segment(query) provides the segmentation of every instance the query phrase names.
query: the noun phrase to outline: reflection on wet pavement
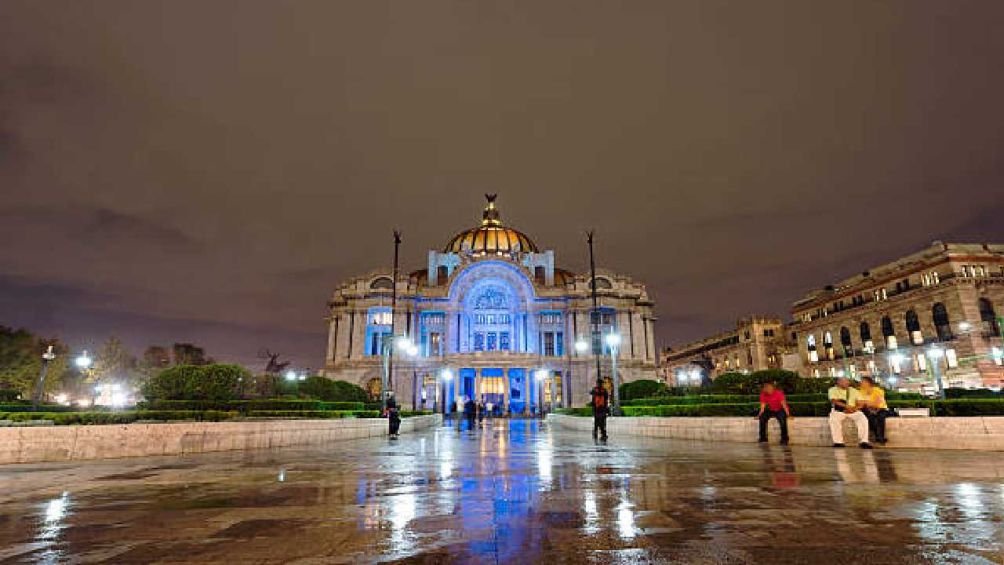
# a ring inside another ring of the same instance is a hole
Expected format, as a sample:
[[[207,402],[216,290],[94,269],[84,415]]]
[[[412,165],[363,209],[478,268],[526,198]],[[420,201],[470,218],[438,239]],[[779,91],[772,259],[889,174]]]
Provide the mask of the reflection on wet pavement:
[[[542,562],[565,563],[831,563],[1004,563],[1004,457],[996,453],[863,450],[706,443],[636,438],[613,438],[608,445],[595,444],[588,436],[549,430],[536,421],[500,421],[476,433],[445,427],[391,441],[383,438],[340,443],[325,447],[191,456],[0,467],[0,562],[217,562],[362,563],[375,561],[510,563]]]

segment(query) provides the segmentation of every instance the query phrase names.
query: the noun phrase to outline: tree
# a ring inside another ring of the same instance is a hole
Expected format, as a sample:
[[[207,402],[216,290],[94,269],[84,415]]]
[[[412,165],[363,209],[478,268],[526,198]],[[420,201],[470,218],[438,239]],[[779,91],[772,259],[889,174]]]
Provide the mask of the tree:
[[[42,363],[42,353],[51,344],[56,357],[49,364],[47,373],[45,391],[50,392],[59,389],[66,372],[68,349],[56,339],[41,339],[25,329],[16,329],[0,326],[0,390],[9,391],[2,394],[6,397],[18,394],[23,398],[31,398],[37,385]]]
[[[91,382],[114,381],[130,386],[138,385],[139,377],[136,360],[124,347],[121,341],[114,337],[110,337],[103,345],[96,355],[90,380]]]
[[[191,343],[175,343],[173,347],[174,365],[178,366],[183,365],[205,365],[210,362],[205,355],[204,349]]]
[[[153,345],[146,348],[140,361],[138,367],[139,371],[146,377],[152,376],[171,366],[171,355],[165,347]]]
[[[143,394],[147,401],[164,400],[197,400],[224,401],[240,398],[246,383],[250,382],[250,375],[243,367],[223,364],[197,365],[181,365],[168,368],[148,380],[142,387]]]

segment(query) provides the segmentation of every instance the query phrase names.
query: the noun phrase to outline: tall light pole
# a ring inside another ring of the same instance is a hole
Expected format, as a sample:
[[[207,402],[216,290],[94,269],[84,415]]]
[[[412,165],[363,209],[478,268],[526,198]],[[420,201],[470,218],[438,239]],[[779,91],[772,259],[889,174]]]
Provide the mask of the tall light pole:
[[[599,338],[599,313],[597,291],[593,241],[594,239],[594,231],[590,229],[587,233],[587,241],[589,249],[591,280],[590,280],[592,303],[592,310],[590,315],[593,334],[590,337],[590,343],[593,343],[593,337]],[[600,352],[592,351],[595,358],[597,384],[602,386],[602,380]],[[600,346],[602,349],[602,342]]]
[[[393,263],[392,288],[391,321],[391,330],[389,336],[384,336],[382,347],[382,352],[384,356],[384,368],[381,385],[382,407],[386,411],[390,394],[391,381],[391,377],[393,369],[393,340],[396,333],[396,311],[397,289],[399,262],[399,248],[401,241],[401,232],[395,229],[393,233],[394,246]]]
[[[548,376],[548,371],[544,369],[537,369],[534,374],[537,385],[536,387],[538,391],[538,413],[543,417],[545,404],[544,403],[544,395],[545,381]]]
[[[610,351],[612,364],[613,403],[612,404],[615,414],[619,409],[620,405],[619,400],[619,377],[617,367],[617,360],[619,348],[621,341],[621,336],[613,331],[605,336],[605,341]]]
[[[47,373],[49,362],[53,360],[56,356],[53,350],[53,346],[49,345],[45,351],[41,355],[42,360],[39,377],[37,384],[35,393],[33,396],[33,410],[37,411],[39,406],[40,401],[44,391],[44,384]]]

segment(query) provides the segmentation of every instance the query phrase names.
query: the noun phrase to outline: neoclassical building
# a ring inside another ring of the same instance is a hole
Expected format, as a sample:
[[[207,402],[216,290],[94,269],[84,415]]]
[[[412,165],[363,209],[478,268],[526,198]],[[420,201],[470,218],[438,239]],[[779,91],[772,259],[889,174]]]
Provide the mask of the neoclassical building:
[[[391,270],[375,271],[337,286],[328,304],[328,338],[323,375],[356,383],[378,396],[381,386],[383,355],[393,323],[396,334],[410,340],[414,347],[394,347],[389,387],[403,406],[447,411],[466,396],[482,398],[515,413],[527,413],[543,405],[554,407],[586,404],[589,390],[597,379],[596,356],[600,356],[601,378],[610,379],[615,355],[620,382],[657,378],[653,304],[644,286],[627,276],[597,269],[596,282],[598,297],[597,332],[591,322],[592,303],[589,274],[575,274],[557,267],[553,250],[542,250],[525,234],[504,224],[490,194],[480,223],[449,238],[441,250],[429,250],[426,268],[393,279]],[[605,335],[620,335],[620,345],[612,350]],[[392,312],[392,290],[397,284],[397,309]]]
[[[793,330],[809,376],[866,375],[877,377],[898,388],[934,390],[935,376],[941,376],[945,387],[1004,387],[1004,342],[1002,338],[1000,316],[1004,308],[1004,244],[965,244],[934,242],[930,247],[809,293],[793,305]]]

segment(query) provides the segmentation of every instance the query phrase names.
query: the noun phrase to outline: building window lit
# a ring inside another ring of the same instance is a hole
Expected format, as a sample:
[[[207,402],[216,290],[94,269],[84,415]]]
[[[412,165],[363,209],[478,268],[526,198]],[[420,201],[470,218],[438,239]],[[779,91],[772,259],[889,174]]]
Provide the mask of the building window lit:
[[[948,368],[958,368],[958,363],[957,354],[954,349],[946,349],[945,355]]]
[[[994,363],[998,366],[1004,366],[1004,350],[1000,347],[993,347],[991,353]]]
[[[915,363],[916,367],[919,372],[926,372],[927,370],[926,358],[924,354],[920,353],[915,356]]]

